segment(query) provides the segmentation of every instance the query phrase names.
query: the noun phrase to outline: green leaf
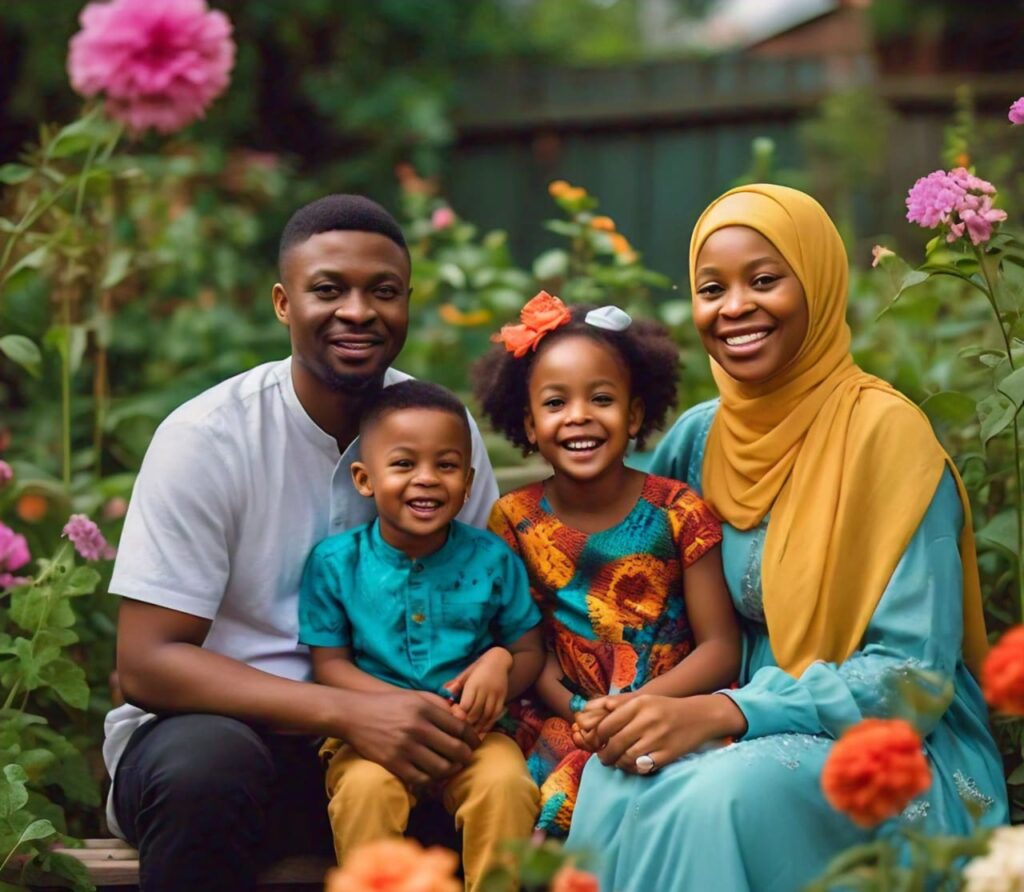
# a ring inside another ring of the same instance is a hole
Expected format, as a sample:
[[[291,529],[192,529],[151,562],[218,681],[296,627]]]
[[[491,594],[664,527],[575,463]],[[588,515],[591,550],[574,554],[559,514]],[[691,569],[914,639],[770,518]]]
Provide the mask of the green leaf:
[[[21,842],[45,839],[58,833],[49,820],[42,819],[34,821],[25,828],[21,834]]]
[[[567,252],[561,249],[552,249],[542,253],[535,259],[532,269],[534,275],[540,282],[564,277],[568,273],[569,265],[569,257]]]
[[[38,346],[29,338],[19,335],[7,335],[0,338],[0,351],[10,359],[35,377],[40,377],[42,356]]]
[[[962,425],[972,420],[976,416],[977,406],[975,400],[966,394],[954,391],[943,391],[930,396],[920,405],[931,418],[954,424]]]
[[[43,682],[48,685],[69,705],[79,709],[85,709],[88,704],[90,694],[84,671],[80,666],[65,658],[58,658],[45,664],[40,671],[40,677]]]
[[[114,137],[115,126],[100,115],[98,110],[65,126],[47,146],[46,154],[48,158],[64,158],[81,153],[97,143],[109,141]]]
[[[452,287],[458,290],[464,289],[467,284],[466,274],[461,267],[454,263],[450,262],[441,263],[438,269],[438,278]]]
[[[1017,556],[1017,517],[1015,508],[1001,512],[992,518],[976,532],[976,538],[979,543],[994,547],[1012,557]]]
[[[101,579],[100,573],[91,567],[78,566],[71,574],[62,590],[62,596],[79,596],[93,593]]]
[[[1024,762],[1021,762],[1007,778],[1007,783],[1010,785],[1019,785],[1024,784]]]
[[[0,182],[9,185],[14,185],[23,182],[31,177],[33,172],[32,168],[25,165],[13,163],[8,163],[0,166]]]
[[[0,783],[0,818],[8,818],[24,807],[28,800],[28,794],[25,788],[29,776],[20,765],[12,764],[4,767],[3,772],[4,778]]]
[[[1014,371],[997,384],[997,390],[1011,400],[1015,407],[1019,410],[1024,404],[1024,367]]]
[[[978,402],[977,407],[978,417],[981,424],[980,436],[984,445],[1007,428],[1012,421],[1016,413],[1016,407],[1004,394],[993,394]]]
[[[57,351],[64,361],[68,363],[71,373],[74,374],[79,369],[87,342],[87,333],[84,325],[57,325],[51,327],[44,336],[44,343]]]
[[[132,252],[126,249],[116,249],[109,257],[106,270],[101,281],[101,289],[107,289],[112,288],[122,282],[130,270],[131,262],[133,257]]]

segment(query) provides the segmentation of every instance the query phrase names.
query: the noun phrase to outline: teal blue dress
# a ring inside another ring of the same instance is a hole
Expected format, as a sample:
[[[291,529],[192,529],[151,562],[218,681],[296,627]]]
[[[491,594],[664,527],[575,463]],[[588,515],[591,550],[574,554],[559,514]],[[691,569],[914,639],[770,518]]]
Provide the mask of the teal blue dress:
[[[902,825],[926,832],[968,833],[973,827],[972,811],[986,827],[1007,822],[1005,785],[981,690],[962,660],[962,570],[957,545],[963,517],[954,479],[948,472],[941,479],[926,514],[896,568],[867,629],[861,648],[840,665],[816,661],[797,679],[777,667],[772,654],[762,607],[760,565],[767,523],[745,532],[723,524],[722,554],[726,581],[743,626],[744,650],[739,689],[726,691],[748,719],[747,734],[731,745],[690,755],[645,778],[608,768],[592,756],[584,771],[568,847],[601,855],[597,868],[603,892],[682,892],[686,890],[793,892],[819,875],[836,852]],[[820,788],[820,770],[836,736],[862,718],[893,716],[903,708],[898,681],[919,669],[953,682],[953,699],[944,713],[925,722],[925,746],[934,778],[929,790],[875,832],[860,828],[826,804]],[[705,443],[718,401],[687,410],[659,445],[650,468],[653,473],[682,480],[700,492]]]

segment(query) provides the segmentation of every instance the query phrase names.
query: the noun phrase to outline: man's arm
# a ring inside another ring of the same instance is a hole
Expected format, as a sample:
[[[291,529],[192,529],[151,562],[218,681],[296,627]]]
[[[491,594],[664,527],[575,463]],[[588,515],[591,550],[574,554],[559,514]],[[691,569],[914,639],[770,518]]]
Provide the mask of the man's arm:
[[[440,697],[435,703],[414,692],[365,693],[289,680],[252,668],[234,659],[201,648],[211,624],[205,619],[124,597],[120,608],[118,632],[117,665],[121,687],[128,702],[158,713],[198,712],[225,715],[277,730],[342,737],[361,754],[374,760],[407,783],[420,784],[446,776],[469,760],[478,739],[466,723],[451,715]]]

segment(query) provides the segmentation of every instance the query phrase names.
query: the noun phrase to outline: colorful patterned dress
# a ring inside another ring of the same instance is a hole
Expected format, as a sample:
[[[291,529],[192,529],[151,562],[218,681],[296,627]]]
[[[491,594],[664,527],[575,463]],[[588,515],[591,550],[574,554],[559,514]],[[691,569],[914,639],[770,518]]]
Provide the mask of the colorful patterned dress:
[[[683,570],[721,541],[719,521],[692,489],[677,481],[647,474],[637,503],[625,519],[605,531],[588,534],[565,525],[553,513],[540,482],[502,496],[493,509],[489,526],[519,554],[527,567],[532,595],[543,613],[547,648],[557,656],[570,691],[585,698],[631,691],[678,664],[693,649],[693,637],[687,618],[683,596]],[[532,775],[540,787],[542,806],[537,826],[555,836],[567,835],[583,766],[591,754],[574,747],[568,722],[547,712],[538,698],[512,712]]]

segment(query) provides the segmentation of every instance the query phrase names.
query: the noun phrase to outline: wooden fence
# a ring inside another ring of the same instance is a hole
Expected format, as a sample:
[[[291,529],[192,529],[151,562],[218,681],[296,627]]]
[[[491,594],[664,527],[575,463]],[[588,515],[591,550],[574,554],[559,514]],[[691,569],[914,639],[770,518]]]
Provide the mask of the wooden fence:
[[[507,229],[517,259],[524,263],[555,241],[539,224],[555,210],[545,191],[550,180],[563,177],[596,193],[602,201],[601,211],[611,215],[639,248],[650,266],[680,279],[685,270],[685,246],[691,228],[704,205],[751,167],[753,139],[764,136],[774,140],[778,167],[797,169],[807,164],[797,128],[831,92],[860,87],[885,98],[897,118],[889,133],[886,170],[852,198],[856,211],[856,228],[861,237],[900,229],[902,198],[915,179],[941,165],[943,130],[952,115],[957,86],[969,83],[979,113],[1006,123],[1006,109],[1024,90],[1024,73],[981,77],[955,76],[877,79],[868,64],[847,66],[838,78],[826,60],[777,60],[722,58],[708,61],[659,62],[608,68],[529,67],[475,72],[465,82],[448,193],[457,211],[487,228]]]

